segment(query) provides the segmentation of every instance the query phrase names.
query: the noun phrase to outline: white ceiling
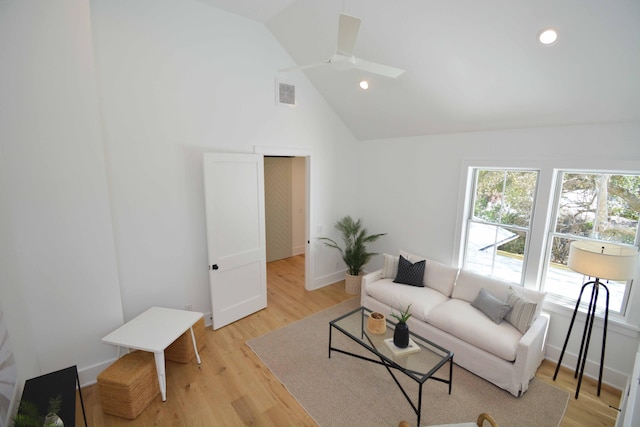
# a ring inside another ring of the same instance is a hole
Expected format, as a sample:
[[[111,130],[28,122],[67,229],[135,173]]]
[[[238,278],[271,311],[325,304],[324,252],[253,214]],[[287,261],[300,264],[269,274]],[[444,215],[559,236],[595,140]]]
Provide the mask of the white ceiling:
[[[359,139],[370,139],[511,128],[635,121],[640,121],[640,0],[338,0],[200,0],[205,3],[264,23],[295,61],[281,67],[320,62],[329,58],[336,50],[338,15],[343,12],[363,19],[354,51],[356,57],[405,69],[405,73],[395,80],[355,70],[339,71],[326,67],[304,70],[305,74]],[[559,40],[552,46],[543,46],[537,40],[538,31],[552,26],[559,31]],[[274,70],[275,77],[285,82],[294,76]],[[370,90],[363,91],[357,87],[361,79],[369,80]]]

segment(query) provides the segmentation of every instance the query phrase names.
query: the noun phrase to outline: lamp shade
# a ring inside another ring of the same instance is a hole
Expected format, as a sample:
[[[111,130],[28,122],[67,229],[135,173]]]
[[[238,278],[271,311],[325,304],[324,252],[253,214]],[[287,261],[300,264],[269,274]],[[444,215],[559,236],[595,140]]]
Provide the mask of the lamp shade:
[[[638,252],[636,248],[601,242],[583,241],[573,241],[570,246],[569,258],[567,263],[568,267],[575,271],[584,275],[601,279],[618,280],[626,280],[632,278],[635,272],[635,268]]]

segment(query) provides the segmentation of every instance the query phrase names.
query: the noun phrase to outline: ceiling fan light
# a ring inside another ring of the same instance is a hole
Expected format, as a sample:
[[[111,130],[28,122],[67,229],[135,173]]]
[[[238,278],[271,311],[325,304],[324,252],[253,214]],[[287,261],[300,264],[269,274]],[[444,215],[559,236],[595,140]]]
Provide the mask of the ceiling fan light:
[[[540,42],[544,45],[550,45],[554,44],[557,40],[558,35],[557,34],[556,30],[549,28],[550,29],[545,29],[543,30],[538,34],[538,38]]]
[[[360,89],[367,90],[369,86],[368,82],[365,80],[363,80],[359,82]]]

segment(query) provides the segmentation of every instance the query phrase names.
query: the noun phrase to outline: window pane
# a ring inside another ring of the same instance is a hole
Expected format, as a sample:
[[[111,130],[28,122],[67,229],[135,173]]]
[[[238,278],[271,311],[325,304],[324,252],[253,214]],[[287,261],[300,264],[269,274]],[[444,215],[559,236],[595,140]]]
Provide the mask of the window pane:
[[[592,279],[574,271],[567,267],[567,263],[570,243],[574,240],[556,236],[552,240],[552,259],[548,262],[545,283],[545,291],[556,295],[575,305],[581,289],[584,284]],[[623,307],[626,287],[626,282],[612,281],[604,281],[604,283],[609,290],[610,296],[609,308],[610,312],[621,312]],[[606,300],[605,291],[603,288],[598,296],[597,307],[603,312]],[[588,306],[591,293],[592,287],[588,286],[585,290],[581,300],[582,305]]]
[[[480,170],[477,173],[473,217],[494,223],[500,223],[501,211],[501,202],[504,189],[504,171]]]
[[[524,251],[526,244],[526,234],[519,231],[514,231],[504,227],[500,227],[482,223],[470,222],[467,243],[467,248],[465,256],[465,268],[484,274],[490,275],[517,283],[522,283],[522,278]]]
[[[527,171],[515,171],[479,170],[477,174],[474,207],[474,217],[495,224],[513,225],[524,228],[529,228],[532,213],[537,177],[537,172]]]
[[[638,225],[638,213],[640,206],[640,176],[632,175],[586,174],[563,173],[561,193],[559,199],[555,231],[559,233],[628,244],[635,244]]]
[[[509,208],[504,212],[502,224],[510,224],[529,228],[531,217],[533,210],[533,204],[536,187],[537,173],[535,172],[510,171],[507,174],[505,197],[505,205]]]

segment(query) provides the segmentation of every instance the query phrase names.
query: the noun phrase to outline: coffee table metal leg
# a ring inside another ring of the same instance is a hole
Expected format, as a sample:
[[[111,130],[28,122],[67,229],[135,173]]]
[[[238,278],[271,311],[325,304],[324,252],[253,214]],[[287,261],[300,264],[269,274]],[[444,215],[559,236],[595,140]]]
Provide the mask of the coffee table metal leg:
[[[452,380],[453,362],[453,355],[449,360],[449,395],[451,394],[452,388]]]
[[[154,355],[156,366],[162,401],[166,401],[166,378],[165,367],[164,350],[159,352],[154,352]]]
[[[328,357],[331,358],[332,340],[332,327],[330,324],[329,329],[329,342],[328,353]]]
[[[420,426],[421,415],[422,399],[422,392],[423,384],[425,383],[420,383],[419,386],[418,406],[417,415],[417,426]]]

